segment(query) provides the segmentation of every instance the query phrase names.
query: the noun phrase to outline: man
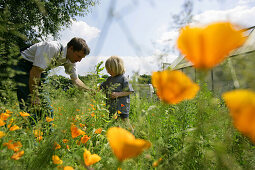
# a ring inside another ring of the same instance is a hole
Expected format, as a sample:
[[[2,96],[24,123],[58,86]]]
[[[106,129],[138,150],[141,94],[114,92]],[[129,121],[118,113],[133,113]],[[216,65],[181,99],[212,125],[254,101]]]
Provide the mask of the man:
[[[21,110],[26,110],[28,107],[41,105],[44,103],[40,99],[40,91],[39,86],[43,77],[45,77],[45,72],[55,67],[60,66],[64,66],[66,73],[70,75],[72,82],[80,88],[88,91],[89,89],[78,77],[76,70],[76,62],[80,62],[84,57],[90,53],[90,50],[86,43],[84,39],[75,37],[68,42],[67,46],[64,49],[61,44],[55,41],[43,42],[38,43],[31,46],[25,50],[20,53],[22,58],[15,67],[16,71],[21,72],[15,76],[15,80],[17,84],[17,94]],[[46,102],[46,107],[50,108],[50,104]],[[36,115],[33,115],[36,121]]]

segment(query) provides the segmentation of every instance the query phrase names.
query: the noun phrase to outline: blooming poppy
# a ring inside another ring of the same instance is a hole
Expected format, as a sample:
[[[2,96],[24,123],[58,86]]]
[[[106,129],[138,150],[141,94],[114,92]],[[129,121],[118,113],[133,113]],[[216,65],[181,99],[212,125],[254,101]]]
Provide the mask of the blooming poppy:
[[[121,103],[121,107],[124,107],[126,105],[122,104]]]
[[[97,134],[101,134],[102,130],[102,128],[99,128],[95,130],[96,135]]]
[[[96,163],[101,160],[101,157],[99,155],[95,154],[91,154],[90,151],[89,151],[86,149],[85,148],[83,156],[84,158],[85,165],[88,166],[92,165]]]
[[[8,146],[6,147],[10,150],[13,150],[14,152],[18,152],[22,146],[21,142],[17,141],[19,142],[12,143],[14,142],[11,140],[9,140],[8,143],[3,143],[3,146]]]
[[[151,144],[150,142],[142,139],[135,139],[135,137],[133,134],[126,130],[119,127],[112,127],[108,129],[107,134],[107,138],[115,156],[117,157],[119,161],[122,161],[126,159],[138,156],[139,154],[143,152],[143,150],[150,148]]]
[[[118,110],[117,113],[119,114],[123,113],[122,112]]]
[[[1,113],[0,118],[0,119],[5,120],[7,120],[11,115],[7,113]]]
[[[0,121],[0,126],[3,126],[7,123],[5,122],[4,122],[1,118]]]
[[[19,112],[22,117],[26,117],[31,115],[30,114],[26,112]]]
[[[153,167],[157,167],[162,160],[162,158],[157,159],[159,160],[154,161],[152,165]]]
[[[6,112],[8,114],[14,113],[13,112],[7,109]]]
[[[167,70],[160,72],[153,72],[152,77],[152,82],[153,86],[157,89],[157,94],[160,99],[170,104],[176,104],[184,100],[191,99],[193,99],[196,95],[199,90],[199,86],[195,83],[187,76],[182,72],[177,70],[173,71]]]
[[[64,170],[74,170],[73,167],[69,166],[66,166],[65,165]]]
[[[85,133],[85,132],[78,128],[73,124],[71,126],[71,130],[72,138],[75,138],[81,135],[84,135]]]
[[[33,132],[35,136],[39,142],[43,139],[43,135],[42,137],[43,133],[43,132],[39,130],[33,130]]]
[[[49,122],[51,122],[55,119],[48,117],[46,117],[46,121]]]
[[[9,128],[11,129],[8,130],[13,131],[21,129],[19,126],[15,125]]]
[[[67,143],[68,141],[68,139],[63,139],[63,141],[62,139],[63,143]]]
[[[24,155],[24,151],[22,149],[22,151],[14,153],[11,157],[11,159],[18,160]]]
[[[60,146],[56,141],[54,144],[55,150],[56,150],[61,148],[61,144]]]
[[[248,90],[238,89],[240,90],[235,90],[227,92],[223,94],[223,98],[230,112],[230,114],[233,119],[234,126],[242,133],[250,138],[255,144],[255,96],[255,92]]]
[[[86,142],[91,138],[86,135],[84,135],[81,139],[81,143],[86,144],[84,143],[88,143]]]
[[[233,50],[239,47],[244,43],[246,39],[243,34],[241,30],[236,30],[232,24],[228,22],[220,22],[214,23],[209,25],[205,27],[195,27],[187,26],[181,29],[179,37],[177,41],[177,45],[179,49],[186,59],[192,62],[196,68],[203,69],[209,69],[213,67],[223,61],[229,54]]]
[[[62,164],[63,162],[57,155],[53,155],[52,158],[53,163],[56,164]]]
[[[6,133],[2,131],[0,131],[0,139],[6,135]]]

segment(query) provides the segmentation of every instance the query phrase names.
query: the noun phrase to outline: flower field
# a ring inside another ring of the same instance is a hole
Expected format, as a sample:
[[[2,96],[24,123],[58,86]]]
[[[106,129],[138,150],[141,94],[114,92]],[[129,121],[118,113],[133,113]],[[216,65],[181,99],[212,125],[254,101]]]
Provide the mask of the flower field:
[[[224,93],[222,96],[216,96],[209,90],[204,82],[204,76],[208,70],[224,60],[229,51],[241,46],[245,40],[239,31],[234,30],[229,23],[216,23],[204,28],[196,28],[184,27],[177,42],[179,49],[194,65],[200,71],[199,83],[193,82],[183,72],[168,70],[152,73],[152,82],[157,94],[152,98],[139,98],[136,94],[131,95],[130,112],[130,122],[134,129],[133,135],[128,124],[115,116],[109,120],[108,110],[105,105],[105,95],[100,91],[94,95],[80,91],[74,87],[64,90],[55,87],[50,84],[44,86],[50,94],[54,115],[53,119],[44,113],[41,120],[32,126],[29,113],[20,111],[18,105],[15,101],[15,92],[9,91],[10,98],[0,103],[0,169],[114,169],[135,169],[255,169],[255,152],[253,143],[255,139],[255,118],[254,114],[255,106],[255,95],[253,91],[238,89]],[[230,44],[226,43],[219,45],[220,39],[216,39],[211,35],[217,35],[217,31],[225,31],[224,39],[229,38]],[[93,81],[84,82],[95,90],[98,82],[95,77]],[[190,39],[198,42],[191,44]]]

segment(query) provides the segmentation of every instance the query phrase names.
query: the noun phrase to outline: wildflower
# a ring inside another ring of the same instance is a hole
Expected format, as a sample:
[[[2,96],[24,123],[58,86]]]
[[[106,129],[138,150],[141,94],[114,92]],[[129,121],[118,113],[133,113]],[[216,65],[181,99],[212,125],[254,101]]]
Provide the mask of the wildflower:
[[[78,125],[82,128],[86,126],[87,125],[81,123]]]
[[[4,122],[1,118],[0,121],[0,126],[3,126],[7,123],[5,122]]]
[[[21,142],[17,141],[19,142],[12,143],[14,142],[11,140],[9,140],[8,143],[3,143],[3,146],[8,146],[6,147],[10,150],[13,150],[14,152],[18,152],[22,146]]]
[[[49,122],[51,122],[55,119],[48,117],[46,117],[46,121]]]
[[[30,114],[26,112],[19,112],[22,117],[26,117],[31,115]]]
[[[121,103],[121,107],[124,107],[126,105],[122,104]]]
[[[0,139],[6,135],[6,133],[2,131],[0,131]]]
[[[63,139],[63,141],[62,139],[63,143],[67,143],[68,141],[68,139]]]
[[[193,63],[195,68],[204,69],[209,69],[213,67],[223,61],[231,51],[239,47],[244,43],[246,38],[243,35],[241,31],[236,30],[232,24],[228,22],[219,22],[211,24],[204,28],[198,27],[193,27],[187,26],[181,29],[179,37],[177,41],[177,45],[180,50],[185,57],[187,59]]]
[[[153,167],[157,167],[162,160],[162,158],[157,159],[159,160],[154,161],[152,165]]]
[[[18,160],[24,155],[24,151],[22,149],[22,151],[14,153],[11,157],[11,159]]]
[[[52,158],[53,163],[56,164],[62,164],[63,162],[57,155],[53,155]]]
[[[6,114],[10,114],[13,113],[13,112],[7,109],[6,112]]]
[[[86,144],[84,143],[88,143],[86,142],[91,138],[86,135],[84,135],[81,139],[81,143]]]
[[[13,126],[8,130],[13,131],[21,129],[19,126],[15,125]]]
[[[230,115],[232,116],[234,125],[239,131],[250,138],[255,144],[255,113],[254,115],[255,109],[255,92],[248,90],[238,89],[240,90],[234,90],[223,94],[223,98],[225,101],[227,106],[230,111]]]
[[[92,165],[96,163],[101,160],[101,157],[99,155],[95,154],[91,154],[90,151],[89,152],[86,148],[83,155],[84,159],[85,165],[88,166]]]
[[[43,132],[39,130],[33,130],[33,132],[35,136],[39,142],[43,139],[43,135],[42,137],[43,133]]]
[[[66,166],[65,165],[64,170],[74,170],[73,167],[69,166]]]
[[[11,115],[7,113],[1,113],[0,118],[0,119],[5,120],[7,120]]]
[[[66,147],[69,151],[70,149],[69,145],[66,145]]]
[[[81,135],[84,135],[86,133],[80,129],[78,129],[73,123],[71,126],[71,130],[72,138],[75,138]]]
[[[113,119],[117,119],[118,117],[118,115],[116,113],[114,116],[113,114]]]
[[[80,109],[76,109],[76,111],[80,111]]]
[[[101,134],[102,130],[102,128],[99,128],[95,130],[96,135],[97,134]]]
[[[61,144],[60,146],[57,142],[54,143],[55,149],[56,150],[61,148]]]
[[[123,113],[122,112],[118,110],[117,113],[119,114]]]
[[[176,104],[184,100],[191,99],[193,99],[196,95],[199,90],[199,86],[193,82],[190,78],[180,71],[174,71],[164,70],[166,71],[158,72],[154,72],[152,75],[152,82],[153,86],[157,89],[157,94],[160,99],[170,104]]]
[[[150,142],[142,139],[135,139],[134,135],[132,134],[128,131],[119,127],[111,127],[107,132],[107,138],[115,156],[117,157],[119,161],[122,161],[126,159],[138,156],[143,150],[150,148],[151,144]]]
[[[91,115],[93,118],[95,115],[95,113],[93,111]]]

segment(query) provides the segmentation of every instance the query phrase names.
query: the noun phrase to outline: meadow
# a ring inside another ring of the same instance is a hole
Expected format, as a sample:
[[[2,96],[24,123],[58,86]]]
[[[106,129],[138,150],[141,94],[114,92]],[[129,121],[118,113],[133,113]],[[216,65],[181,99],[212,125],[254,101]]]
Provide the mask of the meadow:
[[[132,135],[127,125],[116,117],[109,119],[108,110],[105,105],[105,95],[100,91],[93,95],[89,92],[81,91],[72,86],[62,89],[64,85],[55,78],[56,83],[47,83],[44,87],[49,94],[54,112],[53,118],[46,115],[34,125],[30,125],[30,114],[19,110],[15,94],[11,89],[4,92],[8,95],[0,104],[0,159],[1,169],[108,169],[188,169],[254,169],[255,165],[254,143],[255,139],[253,121],[254,99],[254,92],[248,91],[238,91],[217,96],[212,92],[208,90],[206,83],[204,83],[205,71],[200,71],[198,84],[191,82],[184,74],[179,71],[166,70],[161,72],[153,72],[152,77],[152,83],[157,92],[152,98],[142,98],[135,94],[131,94],[130,121],[135,131]],[[116,145],[120,144],[126,147],[114,149],[110,136],[112,127],[119,127],[116,129],[123,129],[116,138],[123,137],[122,141],[114,141]],[[211,55],[210,51],[202,56],[194,66],[209,69],[223,60],[211,62],[207,65],[201,61]],[[97,84],[104,80],[97,71],[95,76],[85,82],[91,88],[98,89]],[[209,32],[219,27],[224,31],[225,27],[229,28],[228,24],[219,23],[210,27]],[[181,50],[186,47],[179,41]],[[44,111],[42,107],[35,109]],[[208,45],[217,46],[214,44],[208,43]],[[135,85],[135,80],[131,83]]]

